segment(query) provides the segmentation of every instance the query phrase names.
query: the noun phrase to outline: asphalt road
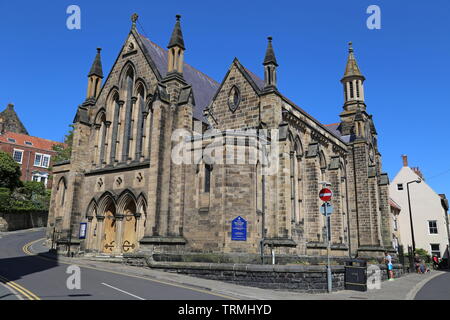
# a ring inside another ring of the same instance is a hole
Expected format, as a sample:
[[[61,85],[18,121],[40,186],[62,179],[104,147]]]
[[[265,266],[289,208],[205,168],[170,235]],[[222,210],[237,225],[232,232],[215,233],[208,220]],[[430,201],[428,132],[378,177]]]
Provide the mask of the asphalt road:
[[[433,279],[427,282],[418,292],[415,297],[415,300],[450,300],[450,272],[446,272],[445,274],[440,275]]]
[[[162,283],[147,277],[137,277],[124,274],[80,266],[81,289],[68,289],[67,280],[72,274],[66,273],[69,264],[46,258],[36,254],[30,254],[30,251],[39,252],[44,250],[39,241],[35,242],[29,252],[26,247],[33,241],[44,238],[44,231],[29,231],[3,235],[0,239],[0,300],[16,299],[29,300],[88,300],[92,299],[99,300],[209,300],[226,299],[227,297],[192,288]]]

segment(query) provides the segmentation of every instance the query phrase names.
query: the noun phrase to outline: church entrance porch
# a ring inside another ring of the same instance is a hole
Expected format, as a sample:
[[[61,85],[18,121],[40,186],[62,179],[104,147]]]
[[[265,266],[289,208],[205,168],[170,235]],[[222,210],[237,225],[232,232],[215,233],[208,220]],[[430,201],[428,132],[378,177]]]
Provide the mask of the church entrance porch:
[[[110,206],[105,213],[104,226],[103,240],[101,250],[104,253],[113,253],[116,246],[116,227],[115,208],[111,206]]]
[[[133,202],[130,201],[126,208],[124,212],[123,225],[123,235],[121,248],[123,253],[130,253],[135,251],[137,247],[137,220],[135,215],[136,211],[136,207]]]
[[[143,236],[146,220],[146,209],[147,203],[143,194],[136,198],[131,192],[126,191],[118,195],[107,192],[100,197],[98,201],[96,199],[92,199],[86,213],[86,220],[88,223],[88,234],[84,244],[88,252],[92,252],[110,255],[120,255],[123,253],[132,253],[138,250],[139,245],[139,241]]]

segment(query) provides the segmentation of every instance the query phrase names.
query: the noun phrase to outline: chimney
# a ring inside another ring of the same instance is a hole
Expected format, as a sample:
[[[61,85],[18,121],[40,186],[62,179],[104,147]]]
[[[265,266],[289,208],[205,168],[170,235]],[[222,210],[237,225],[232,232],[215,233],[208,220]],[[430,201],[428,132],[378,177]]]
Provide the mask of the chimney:
[[[425,180],[423,175],[422,172],[421,172],[419,167],[415,167],[411,168],[413,171],[415,173],[423,180]]]
[[[408,167],[408,159],[407,155],[402,155],[403,162],[403,166],[406,167]]]

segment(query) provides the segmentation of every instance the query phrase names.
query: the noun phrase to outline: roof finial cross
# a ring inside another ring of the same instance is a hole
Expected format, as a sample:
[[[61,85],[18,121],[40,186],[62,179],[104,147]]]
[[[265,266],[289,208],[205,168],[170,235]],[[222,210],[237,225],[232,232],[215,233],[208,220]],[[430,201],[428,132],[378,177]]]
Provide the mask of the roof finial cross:
[[[135,13],[131,16],[132,26],[134,28],[136,27],[136,23],[139,17],[137,13]]]

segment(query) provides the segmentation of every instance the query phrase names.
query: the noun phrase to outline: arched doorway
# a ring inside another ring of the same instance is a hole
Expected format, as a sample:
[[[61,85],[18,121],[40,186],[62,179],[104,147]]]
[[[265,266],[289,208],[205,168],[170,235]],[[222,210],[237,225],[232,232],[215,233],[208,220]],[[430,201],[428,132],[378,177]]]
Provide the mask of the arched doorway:
[[[135,202],[130,198],[124,209],[123,227],[122,248],[122,252],[127,253],[134,252],[137,248],[137,222],[135,214],[136,212],[136,206]]]
[[[115,240],[116,236],[116,231],[117,225],[116,227],[115,210],[115,206],[112,204],[108,204],[106,211],[105,209],[104,230],[102,246],[102,252],[107,253],[113,253],[116,246]]]

